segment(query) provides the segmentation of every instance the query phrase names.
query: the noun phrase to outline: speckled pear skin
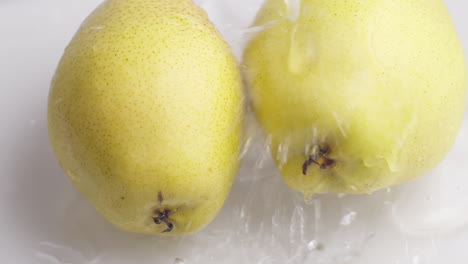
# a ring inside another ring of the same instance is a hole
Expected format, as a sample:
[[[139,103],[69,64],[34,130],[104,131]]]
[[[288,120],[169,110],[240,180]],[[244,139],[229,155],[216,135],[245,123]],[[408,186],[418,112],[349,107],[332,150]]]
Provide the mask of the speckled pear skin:
[[[206,13],[190,0],[108,0],[95,10],[83,23],[65,51],[53,79],[49,96],[48,113],[49,138],[54,151],[62,167],[74,184],[107,220],[125,231],[167,235],[191,234],[205,227],[217,214],[225,201],[238,169],[243,112],[242,82],[237,64],[228,46],[208,19]]]
[[[466,97],[466,69],[463,51],[447,9],[442,0],[396,0],[392,1],[370,0],[302,0],[300,8],[291,1],[267,0],[253,25],[265,28],[248,43],[244,57],[245,73],[254,110],[271,144],[271,150],[285,182],[291,187],[309,196],[315,193],[369,193],[385,187],[404,183],[425,174],[439,163],[451,148],[462,122]]]

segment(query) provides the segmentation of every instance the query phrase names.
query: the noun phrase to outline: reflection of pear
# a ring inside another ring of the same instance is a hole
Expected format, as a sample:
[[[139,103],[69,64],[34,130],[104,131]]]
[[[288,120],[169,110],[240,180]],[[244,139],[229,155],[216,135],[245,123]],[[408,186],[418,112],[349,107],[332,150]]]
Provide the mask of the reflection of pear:
[[[327,192],[363,193],[406,182],[427,172],[441,161],[451,147],[458,132],[464,111],[466,82],[463,52],[446,7],[441,0],[406,0],[384,1],[302,0],[298,17],[292,19],[284,0],[268,0],[257,17],[256,26],[265,25],[266,29],[258,34],[247,47],[244,60],[253,106],[260,122],[271,139],[273,153],[285,181],[293,188],[307,194]]]
[[[53,81],[49,99],[49,127],[50,139],[56,155],[64,169],[78,188],[110,222],[125,230],[136,232],[178,235],[196,232],[210,222],[221,208],[232,184],[238,165],[242,106],[241,83],[239,71],[229,48],[208,20],[206,14],[189,0],[109,0],[97,9],[84,23],[66,50]]]

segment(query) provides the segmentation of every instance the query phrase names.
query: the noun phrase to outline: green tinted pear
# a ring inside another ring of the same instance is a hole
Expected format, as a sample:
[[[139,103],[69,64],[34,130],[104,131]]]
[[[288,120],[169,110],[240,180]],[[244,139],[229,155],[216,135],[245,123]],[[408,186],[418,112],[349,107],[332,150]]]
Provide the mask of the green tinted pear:
[[[189,0],[108,0],[95,10],[83,23],[64,53],[53,80],[49,96],[48,115],[49,137],[56,156],[73,183],[106,219],[123,230],[134,232],[169,235],[180,235],[193,233],[203,228],[216,216],[225,201],[238,169],[243,109],[242,84],[237,64],[228,46],[208,19],[206,13]]]
[[[258,119],[270,141],[272,153],[286,183],[291,187],[309,196],[315,193],[369,193],[385,187],[407,182],[426,173],[437,165],[451,149],[463,119],[466,96],[466,71],[463,51],[447,9],[442,0],[396,0],[392,1],[374,0],[303,0],[295,6],[293,1],[267,0],[258,15],[254,26],[265,28],[248,43],[244,56],[245,75],[248,82],[252,105]]]

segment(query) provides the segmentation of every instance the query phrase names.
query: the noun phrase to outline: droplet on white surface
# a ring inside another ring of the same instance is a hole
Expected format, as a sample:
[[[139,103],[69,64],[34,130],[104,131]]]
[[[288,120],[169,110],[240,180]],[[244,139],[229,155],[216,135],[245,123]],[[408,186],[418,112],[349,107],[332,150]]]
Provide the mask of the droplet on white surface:
[[[347,226],[351,224],[356,218],[357,214],[357,212],[353,211],[343,216],[340,222],[340,225],[345,226]]]
[[[307,245],[307,249],[311,251],[318,250],[319,250],[323,249],[323,245],[317,241],[315,240],[311,240]]]
[[[29,120],[30,127],[31,126],[33,127],[37,125],[37,120],[33,119]]]
[[[245,218],[245,208],[246,207],[242,206],[239,211],[239,216],[241,219]]]

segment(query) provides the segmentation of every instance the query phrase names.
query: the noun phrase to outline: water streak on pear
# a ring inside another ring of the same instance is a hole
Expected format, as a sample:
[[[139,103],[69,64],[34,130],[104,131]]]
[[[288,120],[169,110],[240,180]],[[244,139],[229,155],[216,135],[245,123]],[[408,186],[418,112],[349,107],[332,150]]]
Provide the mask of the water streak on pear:
[[[252,105],[257,118],[271,141],[271,150],[285,182],[291,187],[309,196],[315,193],[369,193],[385,187],[404,183],[425,174],[439,163],[451,148],[458,133],[464,112],[466,96],[466,69],[463,51],[447,9],[442,0],[348,0],[305,0],[299,1],[267,0],[259,12],[253,27],[266,27],[248,43],[244,56],[244,67]],[[291,18],[292,8],[298,14]]]

